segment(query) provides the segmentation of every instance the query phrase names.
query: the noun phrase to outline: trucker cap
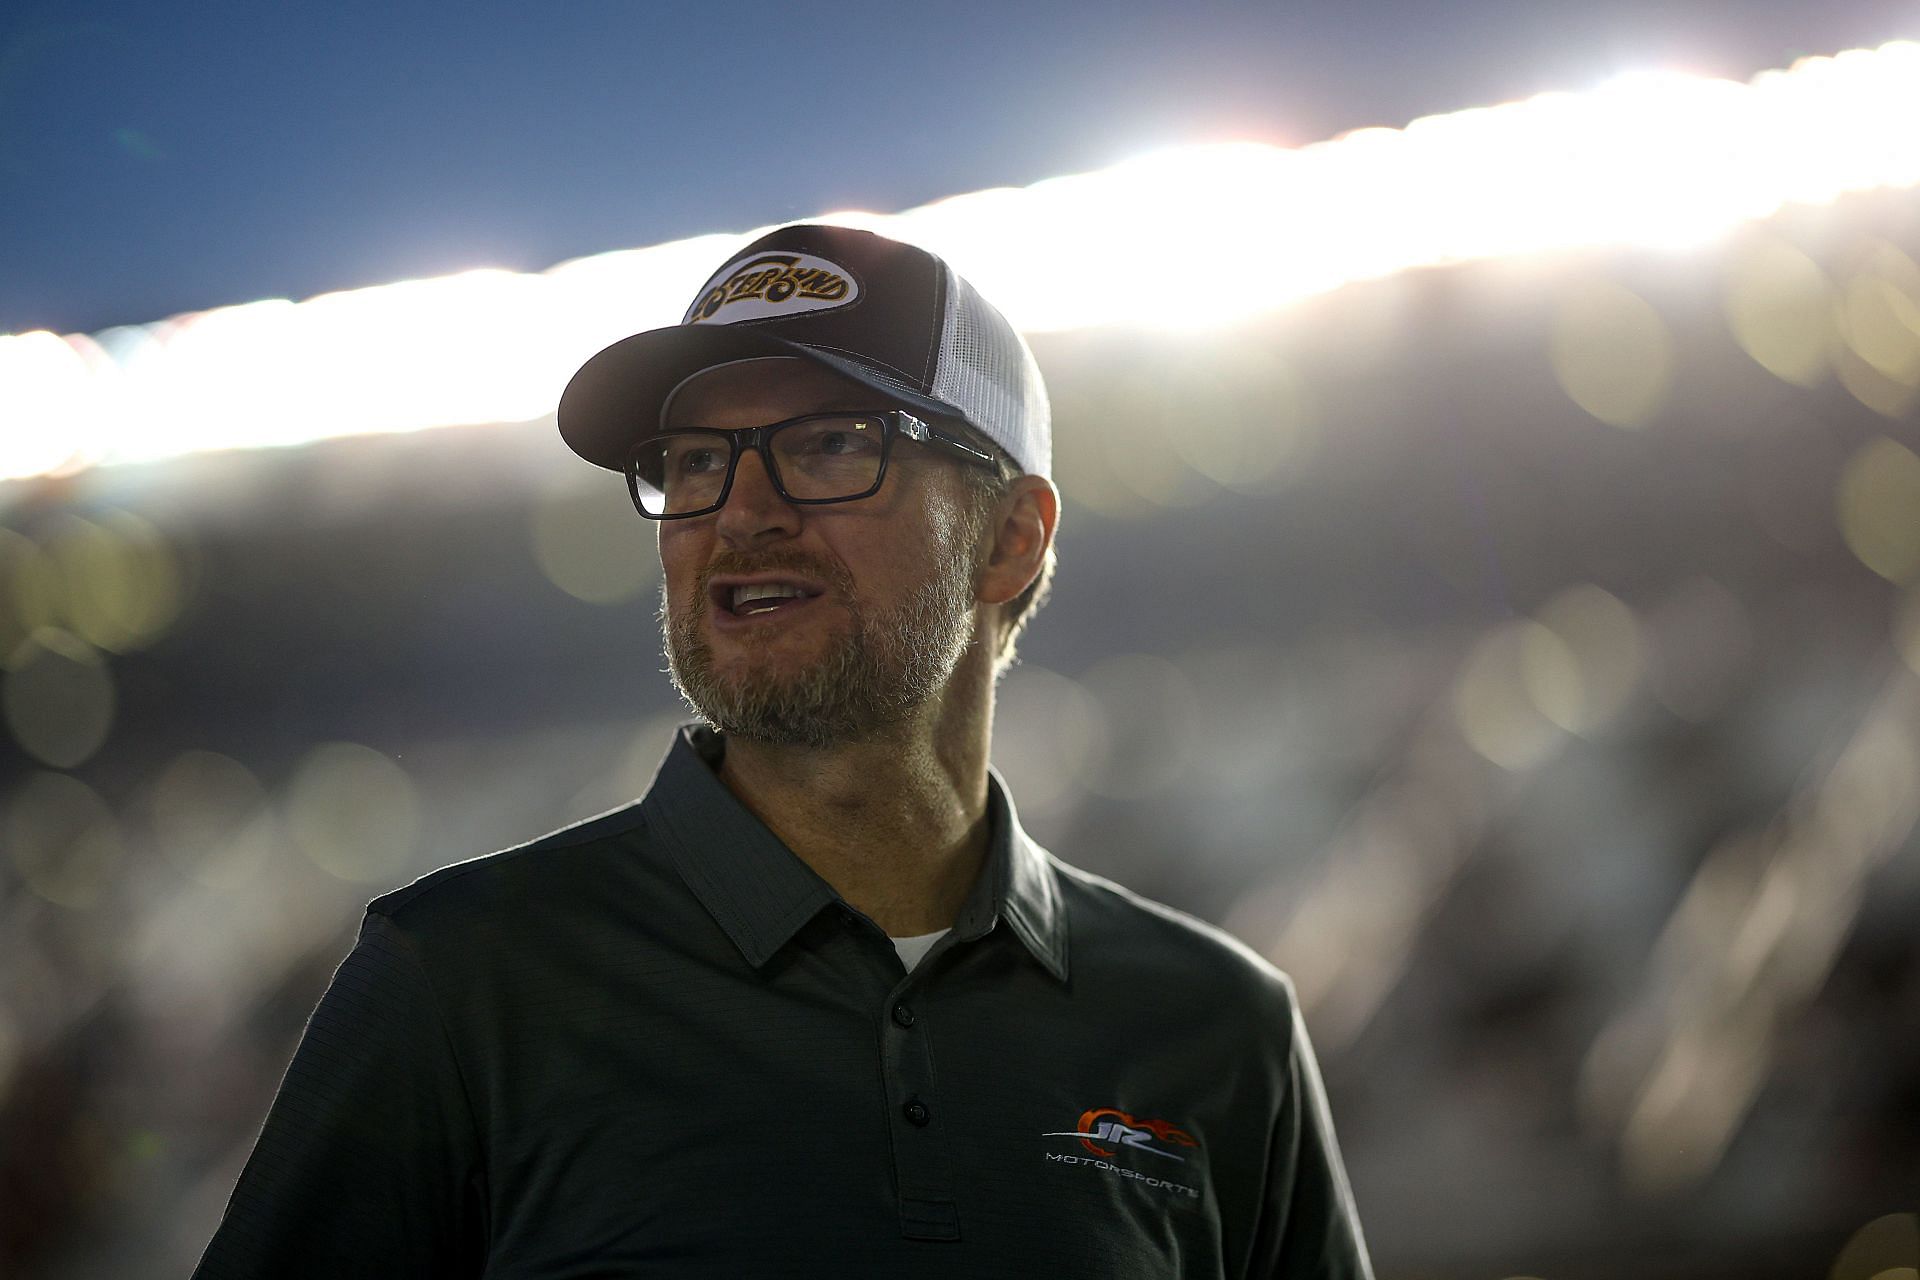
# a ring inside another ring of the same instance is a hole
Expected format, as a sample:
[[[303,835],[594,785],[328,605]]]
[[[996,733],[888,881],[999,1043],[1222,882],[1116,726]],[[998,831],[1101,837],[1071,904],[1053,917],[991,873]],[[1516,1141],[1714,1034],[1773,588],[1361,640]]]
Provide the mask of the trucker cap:
[[[707,368],[753,357],[797,355],[884,394],[894,404],[928,417],[962,421],[1006,451],[1025,473],[1051,476],[1050,407],[1042,378],[1029,348],[1003,316],[943,260],[924,249],[857,229],[801,223],[776,229],[737,252],[703,285],[679,325],[641,332],[594,354],[574,375],[561,397],[557,421],[562,437],[577,455],[618,472],[636,441],[659,430],[666,400],[686,379]]]

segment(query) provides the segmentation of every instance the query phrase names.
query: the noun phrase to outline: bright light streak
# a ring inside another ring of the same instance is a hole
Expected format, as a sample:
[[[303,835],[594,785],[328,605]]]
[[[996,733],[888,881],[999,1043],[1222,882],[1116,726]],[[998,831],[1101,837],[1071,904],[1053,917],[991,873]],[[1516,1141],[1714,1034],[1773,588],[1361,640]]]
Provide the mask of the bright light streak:
[[[0,480],[45,473],[83,462],[82,449],[99,435],[101,389],[76,344],[43,330],[16,335],[0,335],[0,457]]]
[[[947,257],[1027,332],[1114,325],[1185,329],[1225,326],[1347,284],[1419,267],[1598,245],[1686,248],[1793,203],[1827,204],[1847,192],[1920,185],[1920,149],[1911,145],[1911,122],[1920,118],[1920,43],[1898,42],[1767,71],[1748,84],[1668,73],[1622,77],[1586,94],[1559,93],[1415,120],[1402,130],[1366,129],[1297,150],[1245,143],[1177,148],[1090,173],[959,196],[896,215],[829,215],[925,245]],[[568,262],[536,275],[484,270],[291,301],[257,302],[104,333],[97,340],[38,332],[0,337],[0,480],[207,449],[298,443],[336,435],[537,419],[551,411],[570,372],[603,344],[672,321],[736,236],[715,235]]]

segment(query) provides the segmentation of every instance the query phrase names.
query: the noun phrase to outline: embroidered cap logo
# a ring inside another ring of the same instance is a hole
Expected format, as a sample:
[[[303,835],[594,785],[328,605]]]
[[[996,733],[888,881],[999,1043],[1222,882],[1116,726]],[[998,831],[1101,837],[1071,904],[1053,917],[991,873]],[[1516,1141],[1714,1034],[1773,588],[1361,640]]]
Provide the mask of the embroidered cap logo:
[[[859,286],[849,271],[828,260],[803,253],[769,253],[729,263],[707,282],[684,318],[683,324],[729,324],[750,320],[783,317],[848,306],[859,297]]]

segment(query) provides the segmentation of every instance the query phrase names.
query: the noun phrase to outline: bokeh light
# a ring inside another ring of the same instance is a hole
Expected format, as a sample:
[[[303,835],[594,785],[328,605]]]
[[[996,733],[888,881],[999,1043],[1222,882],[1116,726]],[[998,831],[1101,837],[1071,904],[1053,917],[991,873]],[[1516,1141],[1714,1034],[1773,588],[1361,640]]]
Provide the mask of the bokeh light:
[[[1724,307],[1728,324],[1739,346],[1760,366],[1785,382],[1804,387],[1818,386],[1830,374],[1832,350],[1838,340],[1834,319],[1834,291],[1824,271],[1807,254],[1779,236],[1758,232],[1743,239],[1730,264]]]
[[[1016,796],[1023,819],[1052,817],[1074,800],[1111,734],[1104,710],[1097,699],[1069,677],[1043,667],[1022,663],[1007,673],[996,694],[992,762],[1010,779],[1019,778]]]
[[[257,873],[277,846],[277,829],[263,788],[246,767],[230,757],[204,750],[189,750],[172,760],[153,783],[148,802],[153,837],[164,854],[193,879],[217,890],[238,886]]]
[[[1648,1196],[1668,1193],[1697,1181],[1720,1160],[1732,1124],[1743,1111],[1764,1069],[1763,1047],[1768,1028],[1762,1012],[1742,1007],[1709,1021],[1694,1022],[1677,1030],[1647,1083],[1621,1138],[1623,1173],[1629,1187]]]
[[[1141,390],[1157,409],[1143,416],[1162,430],[1164,447],[1142,449],[1142,456],[1167,469],[1177,461],[1222,489],[1256,496],[1276,493],[1298,480],[1314,449],[1319,422],[1310,394],[1297,370],[1270,350],[1230,348],[1233,357],[1192,360],[1171,377],[1157,378]]]
[[[1091,424],[1092,430],[1060,434],[1054,444],[1054,475],[1065,503],[1088,508],[1111,520],[1138,520],[1151,517],[1160,508],[1152,496],[1169,484],[1184,485],[1191,481],[1180,464],[1166,465],[1164,442],[1147,442],[1133,415],[1120,411],[1123,402],[1117,385],[1066,387],[1055,397],[1054,414]],[[1149,467],[1137,460],[1142,446],[1162,458],[1161,466]],[[1198,485],[1191,490],[1198,501]]]
[[[1570,399],[1595,418],[1619,428],[1644,427],[1662,411],[1671,389],[1675,361],[1673,341],[1666,325],[1650,305],[1625,287],[1609,282],[1597,282],[1569,290],[1559,301],[1550,331],[1549,352],[1555,377]]]
[[[1916,745],[1913,731],[1896,715],[1882,715],[1869,719],[1837,759],[1816,797],[1814,817],[1825,848],[1807,848],[1807,856],[1818,864],[1807,870],[1832,869],[1850,851],[1863,862],[1871,850],[1896,846],[1920,814],[1920,750]]]
[[[47,550],[59,571],[65,618],[70,629],[98,649],[122,653],[144,648],[160,637],[178,616],[184,599],[179,564],[157,529],[139,516],[116,510],[92,521],[70,514],[59,518],[47,540]]]
[[[1848,548],[1873,572],[1895,583],[1907,583],[1920,574],[1920,456],[1894,440],[1880,436],[1859,449],[1847,462],[1839,481],[1836,503],[1838,520]]]
[[[1587,734],[1599,729],[1621,712],[1637,685],[1643,665],[1638,623],[1628,606],[1598,586],[1587,584],[1566,589],[1547,602],[1534,616],[1560,645],[1545,644],[1539,632],[1528,632],[1523,647],[1523,678],[1535,706],[1552,722],[1571,733]]]
[[[1913,385],[1890,378],[1864,359],[1849,346],[1842,346],[1836,355],[1835,369],[1839,383],[1861,404],[1886,418],[1902,419],[1916,403],[1920,403],[1920,390]]]
[[[1920,592],[1907,592],[1898,601],[1892,615],[1892,638],[1895,648],[1910,670],[1920,675]]]
[[[1061,483],[1084,478],[1087,492],[1080,500],[1114,518],[1144,520],[1162,511],[1188,509],[1218,498],[1218,486],[1198,474],[1186,461],[1172,437],[1187,428],[1186,419],[1194,410],[1168,391],[1168,384],[1180,378],[1182,362],[1170,366],[1132,367],[1119,372],[1111,385],[1100,389],[1088,410],[1099,427],[1088,432],[1080,449],[1070,449],[1066,462],[1073,470],[1060,472]],[[1158,406],[1165,417],[1137,412],[1133,406],[1144,403]]]
[[[1836,335],[1835,369],[1843,386],[1861,403],[1886,417],[1901,419],[1920,401],[1920,268],[1899,248],[1883,240],[1867,238],[1853,255],[1854,263],[1833,306]]]
[[[531,536],[534,559],[548,580],[572,597],[593,604],[617,604],[636,598],[658,578],[658,560],[653,548],[654,528],[635,511],[627,491],[611,476],[590,475],[570,476],[544,489],[532,507]]]
[[[287,789],[284,810],[285,828],[297,847],[320,868],[340,880],[358,884],[388,884],[405,870],[415,848],[422,818],[419,798],[411,778],[392,758],[365,745],[335,741],[314,748],[301,761]]]
[[[27,658],[20,646],[37,630],[57,624],[60,606],[60,583],[56,564],[36,542],[15,531],[0,526],[0,669],[8,669]]]
[[[126,850],[120,825],[101,796],[79,779],[60,773],[40,772],[29,775],[6,799],[4,811],[0,813],[0,831],[4,831],[6,854],[28,889],[42,899],[69,909],[83,910],[96,906],[118,877]]]
[[[1866,240],[1834,306],[1835,322],[1841,341],[1835,356],[1835,367],[1842,385],[1860,402],[1885,417],[1901,419],[1920,401],[1920,268],[1900,249],[1884,241]]]
[[[1459,730],[1471,746],[1488,760],[1508,770],[1523,770],[1543,762],[1560,744],[1563,730],[1539,709],[1540,700],[1558,708],[1578,703],[1580,662],[1564,640],[1539,622],[1521,620],[1494,628],[1475,645],[1453,686],[1452,707]]]
[[[1853,353],[1886,379],[1909,388],[1920,386],[1920,267],[1895,245],[1871,241],[1860,267],[1850,276],[1838,305],[1841,335]]]
[[[60,768],[74,768],[92,757],[106,741],[113,725],[117,698],[115,684],[104,657],[84,641],[63,630],[42,627],[25,641],[0,679],[0,705],[8,729],[21,747],[41,762]]]
[[[1267,349],[1245,344],[1200,348],[1187,339],[1159,359],[1129,364],[1100,386],[1068,389],[1054,411],[1057,418],[1090,424],[1085,432],[1061,433],[1055,442],[1055,475],[1067,501],[1091,507],[1108,518],[1135,520],[1221,501],[1224,493],[1265,498],[1281,493],[1310,476],[1322,429],[1320,410],[1304,378],[1292,364]]]
[[[1912,1212],[1899,1212],[1878,1217],[1861,1226],[1848,1240],[1836,1257],[1830,1273],[1830,1280],[1920,1280],[1920,1216]]]

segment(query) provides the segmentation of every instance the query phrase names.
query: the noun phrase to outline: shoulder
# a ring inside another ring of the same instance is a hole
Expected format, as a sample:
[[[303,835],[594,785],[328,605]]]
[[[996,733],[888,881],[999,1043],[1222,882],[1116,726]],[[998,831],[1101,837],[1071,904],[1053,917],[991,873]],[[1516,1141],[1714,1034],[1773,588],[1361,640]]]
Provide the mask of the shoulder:
[[[641,803],[635,802],[515,846],[440,868],[370,901],[368,915],[382,917],[409,933],[431,931],[447,921],[467,924],[493,914],[525,910],[541,901],[607,891],[609,877],[631,869],[637,844],[644,839],[646,825]]]
[[[1209,1003],[1218,1000],[1246,1007],[1249,1003],[1267,1012],[1291,1017],[1297,1001],[1291,979],[1257,952],[1221,928],[1048,855],[1068,914],[1072,962],[1077,976],[1085,974],[1088,966],[1139,972],[1138,977],[1158,990],[1183,989],[1194,999]]]

